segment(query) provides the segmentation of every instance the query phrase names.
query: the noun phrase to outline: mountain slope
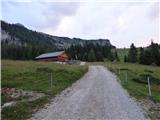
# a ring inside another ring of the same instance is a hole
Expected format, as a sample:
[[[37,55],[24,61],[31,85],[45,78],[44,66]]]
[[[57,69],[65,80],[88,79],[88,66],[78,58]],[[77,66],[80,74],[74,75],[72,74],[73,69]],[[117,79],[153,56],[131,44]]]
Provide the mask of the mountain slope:
[[[14,24],[10,24],[3,21],[1,21],[1,30],[2,36],[1,41],[2,39],[2,44],[6,44],[11,45],[11,44],[18,45],[37,45],[42,45],[48,47],[66,48],[70,47],[73,44],[79,44],[83,45],[87,43],[97,44],[101,46],[111,46],[113,47],[108,39],[103,39],[87,40],[78,38],[74,38],[72,39],[67,37],[63,37],[53,36],[43,33],[38,32],[31,30],[28,29],[21,24],[20,23]]]
[[[1,35],[2,59],[32,59],[36,57],[38,55],[42,53],[47,52],[60,50],[69,49],[72,45],[72,47],[78,45],[79,45],[83,47],[87,47],[91,45],[93,49],[94,47],[95,46],[108,48],[112,48],[114,47],[110,42],[108,39],[102,39],[88,40],[77,38],[73,38],[73,39],[66,37],[62,37],[54,36],[39,32],[31,30],[30,30],[23,25],[19,23],[14,24],[10,24],[3,21],[1,21]],[[78,53],[73,53],[76,54]]]

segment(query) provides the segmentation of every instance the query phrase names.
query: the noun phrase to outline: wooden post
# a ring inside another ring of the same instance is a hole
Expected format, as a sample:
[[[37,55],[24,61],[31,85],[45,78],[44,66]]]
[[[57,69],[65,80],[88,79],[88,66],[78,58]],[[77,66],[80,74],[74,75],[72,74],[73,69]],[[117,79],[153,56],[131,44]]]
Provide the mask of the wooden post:
[[[149,75],[147,78],[148,82],[148,84],[149,96],[151,96],[151,91],[150,82]]]
[[[128,72],[126,71],[125,79],[127,83]]]
[[[119,76],[120,74],[120,67],[119,69]]]
[[[51,72],[50,84],[51,89],[52,87],[53,77]]]

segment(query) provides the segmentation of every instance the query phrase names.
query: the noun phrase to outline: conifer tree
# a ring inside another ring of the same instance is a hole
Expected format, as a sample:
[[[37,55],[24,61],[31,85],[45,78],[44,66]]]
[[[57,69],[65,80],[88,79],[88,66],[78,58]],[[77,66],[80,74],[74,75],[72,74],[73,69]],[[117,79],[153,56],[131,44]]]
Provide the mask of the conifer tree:
[[[145,56],[145,52],[143,48],[141,46],[140,50],[139,61],[140,64],[145,64],[144,58]]]
[[[136,63],[137,61],[137,50],[133,43],[132,43],[130,47],[129,52],[128,58],[129,62]]]
[[[95,53],[93,49],[91,49],[88,55],[88,60],[89,62],[93,62],[96,61]]]

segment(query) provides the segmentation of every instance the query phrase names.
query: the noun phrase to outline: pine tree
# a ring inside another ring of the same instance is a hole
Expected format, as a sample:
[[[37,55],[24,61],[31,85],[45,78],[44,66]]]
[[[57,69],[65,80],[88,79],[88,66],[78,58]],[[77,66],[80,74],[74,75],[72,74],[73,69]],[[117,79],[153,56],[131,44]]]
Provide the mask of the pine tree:
[[[115,49],[115,59],[116,61],[120,61],[118,55],[117,51]]]
[[[151,53],[150,50],[145,50],[144,55],[144,64],[149,65],[153,64],[152,63]]]
[[[137,50],[133,43],[132,43],[129,50],[128,58],[129,62],[136,63],[137,61]]]
[[[145,56],[145,52],[143,48],[141,46],[140,50],[139,61],[140,64],[145,64],[144,58]]]
[[[124,57],[124,62],[128,62],[128,59],[126,55]]]
[[[88,57],[87,52],[85,52],[82,58],[83,61],[87,61],[87,55]]]
[[[111,50],[108,56],[108,58],[110,61],[114,61],[114,59],[115,59],[113,54]]]
[[[96,61],[95,53],[93,49],[91,49],[88,55],[88,60],[89,62],[93,62]]]
[[[96,57],[97,61],[103,61],[103,57],[102,52],[98,51],[96,54]]]
[[[149,47],[151,54],[151,62],[157,64],[158,65],[159,64],[159,60],[160,52],[158,46],[159,48],[158,44],[153,43],[153,41],[152,41],[150,46]]]

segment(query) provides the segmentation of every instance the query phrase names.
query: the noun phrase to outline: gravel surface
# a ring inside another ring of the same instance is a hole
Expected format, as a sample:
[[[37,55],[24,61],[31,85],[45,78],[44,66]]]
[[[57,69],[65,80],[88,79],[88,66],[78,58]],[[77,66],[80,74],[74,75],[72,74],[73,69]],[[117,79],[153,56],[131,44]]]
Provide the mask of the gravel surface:
[[[30,120],[69,120],[67,119],[74,120],[142,120],[147,119],[141,109],[134,100],[130,98],[128,94],[120,85],[117,81],[117,77],[108,70],[102,66],[90,66],[89,68],[89,72],[86,74],[69,88],[64,91],[59,95],[53,99],[53,101],[44,108],[39,111],[35,114],[33,116]]]

